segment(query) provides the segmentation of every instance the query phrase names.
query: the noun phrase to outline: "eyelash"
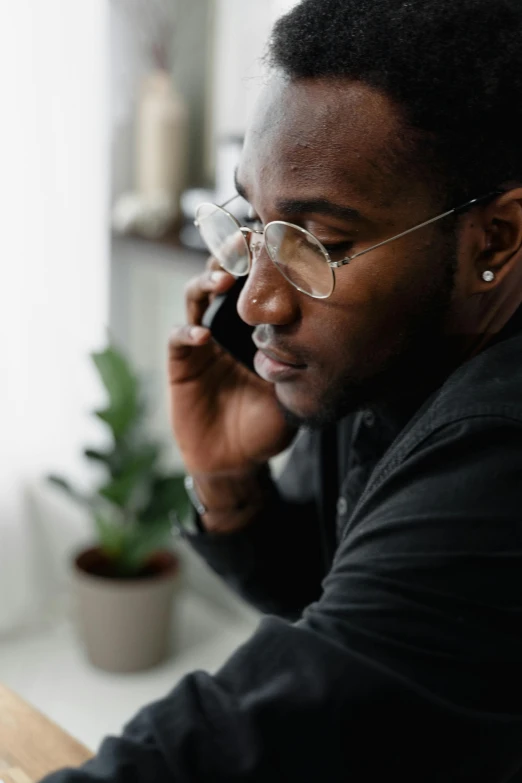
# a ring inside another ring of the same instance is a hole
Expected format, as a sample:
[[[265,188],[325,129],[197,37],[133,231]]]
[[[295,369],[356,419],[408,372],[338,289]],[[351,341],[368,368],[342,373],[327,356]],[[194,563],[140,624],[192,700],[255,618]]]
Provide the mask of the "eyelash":
[[[354,244],[353,242],[344,242],[330,245],[328,244],[322,243],[324,248],[329,254],[333,255],[338,252],[340,253],[342,251],[343,253],[348,252],[353,248]]]
[[[332,255],[343,252],[343,254],[349,252],[355,246],[353,241],[340,242],[342,243],[331,244],[321,243],[330,256]],[[263,225],[259,218],[249,218],[245,220],[245,224],[250,228],[263,230]]]

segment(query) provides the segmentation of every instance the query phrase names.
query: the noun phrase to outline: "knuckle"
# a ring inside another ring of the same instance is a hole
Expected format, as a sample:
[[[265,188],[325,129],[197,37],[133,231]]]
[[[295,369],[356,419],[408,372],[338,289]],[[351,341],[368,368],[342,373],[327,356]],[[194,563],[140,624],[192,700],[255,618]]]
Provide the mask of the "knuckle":
[[[195,297],[200,288],[200,283],[201,277],[193,277],[185,284],[184,289],[185,299],[191,299]]]
[[[219,270],[221,269],[221,266],[218,261],[214,256],[210,256],[208,260],[207,261],[206,267],[208,272]]]
[[[186,325],[179,325],[174,327],[171,333],[169,341],[170,345],[173,346],[179,345],[186,342],[189,335],[189,331],[190,327]]]

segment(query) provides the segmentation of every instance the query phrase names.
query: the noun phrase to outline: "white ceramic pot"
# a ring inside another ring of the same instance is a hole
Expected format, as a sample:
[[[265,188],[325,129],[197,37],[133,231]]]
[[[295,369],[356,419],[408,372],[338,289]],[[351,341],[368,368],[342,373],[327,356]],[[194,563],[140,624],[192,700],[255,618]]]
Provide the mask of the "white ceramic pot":
[[[140,671],[156,666],[168,657],[170,650],[175,596],[179,583],[179,561],[173,553],[167,552],[159,553],[151,559],[147,575],[136,579],[120,579],[107,577],[107,565],[99,549],[93,548],[80,553],[74,560],[73,580],[78,611],[79,630],[85,645],[88,658],[94,666],[107,671],[123,673]]]

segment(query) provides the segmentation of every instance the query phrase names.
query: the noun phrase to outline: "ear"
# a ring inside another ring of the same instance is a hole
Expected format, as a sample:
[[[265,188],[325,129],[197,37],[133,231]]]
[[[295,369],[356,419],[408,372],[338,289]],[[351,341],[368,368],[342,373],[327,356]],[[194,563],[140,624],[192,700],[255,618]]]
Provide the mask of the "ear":
[[[478,207],[473,211],[471,223],[467,226],[469,246],[473,256],[472,262],[468,268],[470,275],[468,281],[470,295],[487,293],[493,290],[505,280],[516,265],[522,263],[522,187],[517,187],[506,192],[484,207]],[[488,282],[483,277],[485,272],[492,272],[495,278]]]

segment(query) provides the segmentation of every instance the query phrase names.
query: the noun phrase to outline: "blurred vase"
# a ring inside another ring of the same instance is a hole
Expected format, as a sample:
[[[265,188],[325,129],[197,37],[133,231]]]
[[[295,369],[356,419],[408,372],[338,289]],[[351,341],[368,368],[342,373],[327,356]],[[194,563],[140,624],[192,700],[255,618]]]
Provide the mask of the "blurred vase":
[[[138,104],[136,127],[136,191],[146,199],[167,198],[171,200],[176,216],[179,211],[179,200],[185,185],[188,149],[188,112],[185,102],[177,90],[169,73],[164,70],[155,70],[147,75],[143,82]]]

